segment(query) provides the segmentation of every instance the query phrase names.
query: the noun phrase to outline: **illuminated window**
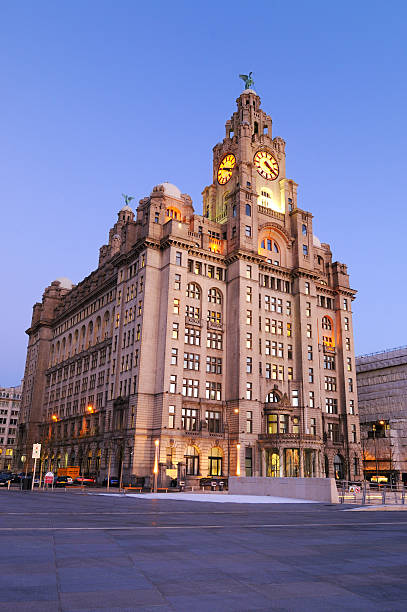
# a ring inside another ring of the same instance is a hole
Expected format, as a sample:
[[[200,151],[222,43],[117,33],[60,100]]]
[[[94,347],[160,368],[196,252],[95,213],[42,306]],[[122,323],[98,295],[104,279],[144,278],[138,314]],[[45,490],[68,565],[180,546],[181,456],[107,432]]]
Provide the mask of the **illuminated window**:
[[[166,215],[170,218],[177,220],[181,220],[181,214],[179,210],[177,208],[173,207],[168,207],[166,210]]]
[[[350,357],[349,356],[346,360],[347,367],[347,371],[352,371],[352,361]]]
[[[180,306],[180,299],[178,298],[174,298],[173,303],[173,313],[178,315],[179,314]]]
[[[179,324],[177,323],[173,323],[172,326],[172,338],[174,339],[178,339],[179,333]]]

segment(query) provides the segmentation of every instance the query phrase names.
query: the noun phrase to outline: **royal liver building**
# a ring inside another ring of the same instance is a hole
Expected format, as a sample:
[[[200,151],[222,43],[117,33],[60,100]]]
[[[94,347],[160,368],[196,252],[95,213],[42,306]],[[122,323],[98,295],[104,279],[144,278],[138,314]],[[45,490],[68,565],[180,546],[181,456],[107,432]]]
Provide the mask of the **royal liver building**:
[[[158,184],[139,204],[135,214],[126,201],[100,253],[98,268],[76,286],[66,279],[55,280],[44,291],[42,302],[35,304],[30,328],[18,444],[18,460],[30,458],[32,442],[41,442],[43,468],[56,470],[60,467],[79,466],[82,473],[103,479],[108,472],[125,480],[151,476],[157,448],[160,485],[178,477],[191,484],[206,476],[324,476],[357,479],[361,472],[351,304],[356,292],[350,288],[346,265],[332,260],[331,247],[314,236],[311,213],[301,209],[297,196],[297,184],[285,174],[285,141],[272,133],[272,119],[261,108],[258,94],[246,88],[237,100],[237,108],[226,124],[224,139],[213,148],[213,182],[203,190],[203,215],[195,215],[191,198],[169,183]]]

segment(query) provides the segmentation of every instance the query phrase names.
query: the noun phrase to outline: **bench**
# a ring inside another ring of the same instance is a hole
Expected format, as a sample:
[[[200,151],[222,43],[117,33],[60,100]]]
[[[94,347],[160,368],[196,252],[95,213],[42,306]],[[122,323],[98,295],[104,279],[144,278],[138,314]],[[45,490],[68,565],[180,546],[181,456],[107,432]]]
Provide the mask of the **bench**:
[[[128,487],[124,487],[124,491],[125,493],[129,491],[138,491],[140,494],[142,491],[142,487],[130,486]]]

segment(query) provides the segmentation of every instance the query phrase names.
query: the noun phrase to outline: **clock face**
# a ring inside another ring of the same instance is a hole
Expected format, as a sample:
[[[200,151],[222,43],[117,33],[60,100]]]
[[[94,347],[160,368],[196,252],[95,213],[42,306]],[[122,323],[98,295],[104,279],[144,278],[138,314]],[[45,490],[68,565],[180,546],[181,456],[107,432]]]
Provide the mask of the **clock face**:
[[[279,167],[277,162],[275,158],[268,152],[263,150],[257,152],[254,157],[254,164],[259,174],[264,178],[268,180],[273,180],[277,178],[279,173]]]
[[[236,164],[236,160],[234,154],[227,154],[222,160],[219,165],[217,176],[218,184],[222,185],[226,184],[230,179],[232,175],[232,171]]]

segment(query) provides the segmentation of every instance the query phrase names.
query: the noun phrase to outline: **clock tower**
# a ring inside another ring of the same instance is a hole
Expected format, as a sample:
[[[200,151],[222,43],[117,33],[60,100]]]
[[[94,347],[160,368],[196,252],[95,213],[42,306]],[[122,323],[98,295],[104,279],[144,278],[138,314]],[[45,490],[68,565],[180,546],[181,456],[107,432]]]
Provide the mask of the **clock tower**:
[[[226,134],[222,142],[215,145],[213,152],[213,183],[203,190],[203,206],[204,216],[224,226],[223,237],[228,240],[229,252],[239,248],[248,248],[252,250],[258,239],[258,228],[263,222],[257,216],[263,212],[268,219],[271,215],[281,221],[286,221],[285,214],[293,206],[295,185],[291,180],[289,190],[285,173],[285,142],[281,137],[272,137],[272,119],[260,108],[260,98],[253,89],[245,89],[237,100],[237,109],[226,123]]]

